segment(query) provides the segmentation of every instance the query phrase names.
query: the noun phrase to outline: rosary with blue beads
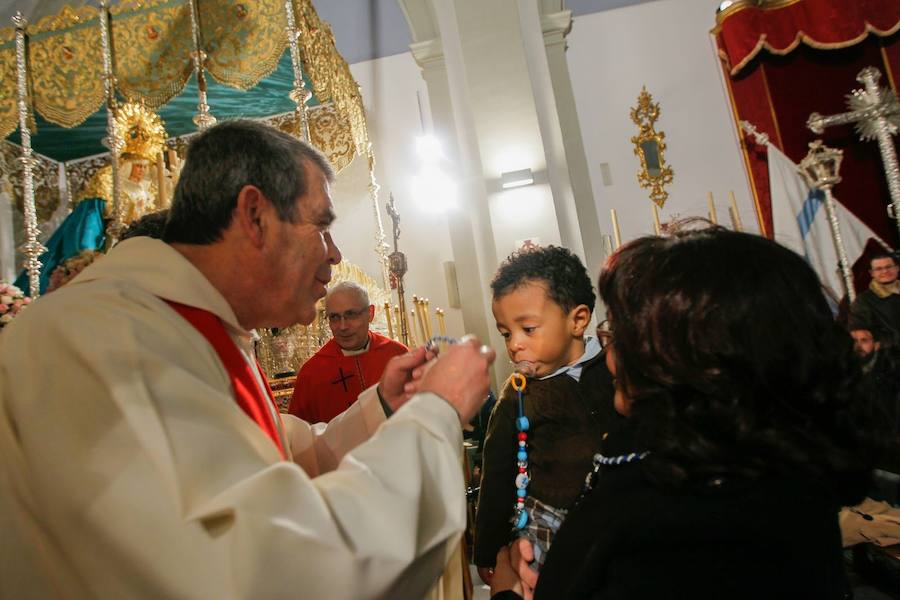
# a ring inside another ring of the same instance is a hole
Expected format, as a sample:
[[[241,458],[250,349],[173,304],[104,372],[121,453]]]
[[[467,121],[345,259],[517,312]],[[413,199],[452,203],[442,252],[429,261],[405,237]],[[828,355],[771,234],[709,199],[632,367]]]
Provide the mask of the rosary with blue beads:
[[[528,522],[529,517],[525,507],[525,500],[527,496],[527,490],[530,480],[528,473],[528,458],[527,445],[529,422],[524,410],[524,391],[528,382],[524,374],[517,372],[510,377],[510,382],[518,397],[516,427],[518,431],[516,453],[518,472],[515,479],[516,497],[514,527],[519,530],[524,529]],[[440,343],[455,344],[459,340],[446,336],[434,336],[428,340],[425,346],[428,351],[437,353]]]
[[[527,496],[527,490],[530,480],[528,473],[528,460],[527,445],[529,421],[524,411],[524,391],[526,387],[527,379],[522,373],[516,372],[511,375],[510,382],[513,390],[517,392],[517,412],[516,427],[518,431],[517,452],[517,461],[518,473],[515,478],[516,494],[516,504],[514,524],[516,529],[524,529],[528,522],[528,514],[525,508],[525,500]]]

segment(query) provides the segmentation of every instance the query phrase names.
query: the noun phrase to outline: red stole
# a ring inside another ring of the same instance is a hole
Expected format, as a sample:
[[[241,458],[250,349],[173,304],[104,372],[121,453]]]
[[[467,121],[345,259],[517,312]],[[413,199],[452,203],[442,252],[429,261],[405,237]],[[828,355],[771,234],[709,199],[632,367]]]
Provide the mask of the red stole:
[[[283,458],[287,456],[269,407],[274,408],[277,415],[277,410],[272,393],[265,376],[256,365],[266,389],[267,395],[262,394],[250,366],[218,317],[209,311],[166,300],[168,304],[206,338],[218,355],[229,375],[235,399],[240,407],[263,431],[277,446]]]

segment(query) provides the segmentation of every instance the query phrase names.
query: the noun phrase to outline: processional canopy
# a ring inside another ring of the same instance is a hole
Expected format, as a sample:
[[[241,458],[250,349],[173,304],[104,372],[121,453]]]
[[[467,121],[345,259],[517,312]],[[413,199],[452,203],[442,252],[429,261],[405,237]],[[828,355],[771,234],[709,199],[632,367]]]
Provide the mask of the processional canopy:
[[[77,187],[60,197],[56,183],[60,164],[33,151],[31,145],[63,130],[93,123],[96,142],[104,135],[107,148],[121,151],[121,159],[156,163],[159,183],[165,178],[164,163],[171,167],[186,144],[167,139],[158,113],[163,113],[170,134],[181,135],[196,132],[191,121],[203,126],[191,112],[266,119],[280,129],[309,140],[329,157],[338,172],[356,156],[365,156],[370,169],[368,190],[375,214],[375,250],[379,258],[381,284],[387,289],[387,257],[374,172],[374,153],[369,139],[361,93],[346,61],[338,54],[330,26],[319,18],[310,0],[128,0],[112,4],[102,0],[99,6],[70,7],[30,24],[18,15],[14,27],[0,28],[0,131],[4,139],[19,128],[12,141],[21,143],[20,150],[6,143],[0,156],[5,164],[3,187],[20,199],[29,218],[25,218],[30,281],[39,276],[41,246],[37,237],[54,227],[56,215],[65,215],[79,191],[109,199],[108,159],[95,141],[93,155],[71,155],[68,143],[59,149],[66,164],[65,172]],[[56,194],[56,204],[36,211],[35,196]],[[113,188],[119,180],[118,200],[129,173],[118,174],[112,161]],[[26,155],[29,168],[23,176],[15,166],[17,152]],[[231,115],[217,101],[230,98]],[[261,115],[251,112],[260,107],[278,107]],[[307,113],[307,103],[318,107]],[[114,220],[122,221],[120,208]]]

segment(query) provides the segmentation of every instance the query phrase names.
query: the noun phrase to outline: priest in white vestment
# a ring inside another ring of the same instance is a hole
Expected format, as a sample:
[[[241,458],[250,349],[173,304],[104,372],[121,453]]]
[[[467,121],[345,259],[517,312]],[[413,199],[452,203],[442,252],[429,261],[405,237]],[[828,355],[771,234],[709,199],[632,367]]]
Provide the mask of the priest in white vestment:
[[[234,379],[205,335],[172,307],[180,304],[212,316],[258,380],[252,393],[265,397],[265,384],[252,356],[250,329],[311,321],[339,254],[327,228],[334,216],[328,185],[333,176],[328,161],[307,145],[258,123],[237,121],[221,124],[196,137],[181,175],[164,241],[138,237],[125,241],[65,287],[38,300],[0,334],[0,598],[87,598],[310,599],[421,598],[438,578],[465,525],[460,422],[472,418],[486,395],[492,352],[474,342],[457,345],[428,365],[423,350],[393,360],[379,384],[327,427],[273,414],[276,431],[268,434],[235,401]]]

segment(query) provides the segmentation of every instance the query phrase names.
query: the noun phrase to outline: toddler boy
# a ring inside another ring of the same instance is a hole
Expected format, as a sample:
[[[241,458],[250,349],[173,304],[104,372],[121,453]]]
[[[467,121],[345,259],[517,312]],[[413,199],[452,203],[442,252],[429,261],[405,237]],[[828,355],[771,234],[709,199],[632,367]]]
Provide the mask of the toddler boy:
[[[579,493],[604,436],[621,422],[613,407],[613,384],[597,339],[585,335],[596,299],[588,273],[579,258],[564,248],[550,246],[518,252],[510,256],[500,267],[491,283],[493,298],[492,308],[498,330],[505,339],[508,354],[517,371],[527,376],[524,394],[524,414],[528,418],[527,447],[529,481],[525,503],[529,523],[515,535],[528,537],[534,546],[536,567],[542,563],[553,536]],[[519,434],[515,425],[518,414],[518,394],[508,382],[492,412],[484,445],[480,496],[476,518],[474,559],[483,580],[489,580],[498,550],[510,541],[517,497],[516,478],[519,472],[517,461]]]

